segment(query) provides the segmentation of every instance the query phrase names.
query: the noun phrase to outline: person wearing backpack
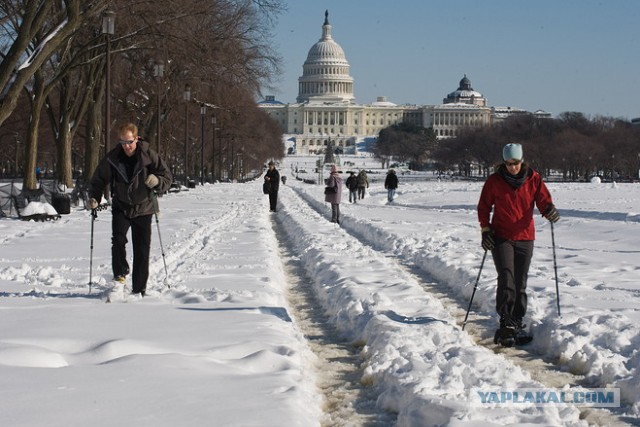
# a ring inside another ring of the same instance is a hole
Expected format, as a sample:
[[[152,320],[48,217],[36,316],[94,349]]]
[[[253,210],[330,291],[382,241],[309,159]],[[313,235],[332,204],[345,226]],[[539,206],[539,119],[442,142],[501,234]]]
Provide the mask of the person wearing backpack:
[[[358,183],[358,198],[362,200],[365,196],[365,189],[369,187],[369,184],[367,175],[365,171],[361,170],[358,175],[357,181]]]

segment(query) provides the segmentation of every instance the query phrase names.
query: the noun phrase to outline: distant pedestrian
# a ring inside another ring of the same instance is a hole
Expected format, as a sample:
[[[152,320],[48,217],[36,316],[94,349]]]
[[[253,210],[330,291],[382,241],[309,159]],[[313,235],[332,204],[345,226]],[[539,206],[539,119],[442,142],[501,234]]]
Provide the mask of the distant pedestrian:
[[[385,181],[384,186],[388,193],[388,202],[393,202],[396,190],[398,186],[398,179],[396,173],[394,169],[390,169],[387,174]]]
[[[332,165],[330,175],[326,182],[325,201],[331,204],[332,213],[331,222],[340,224],[340,211],[339,206],[341,201],[342,189],[342,185],[343,183],[336,165]]]
[[[129,123],[122,126],[119,131],[119,144],[104,156],[96,168],[90,183],[88,208],[96,209],[106,187],[111,186],[112,204],[112,268],[115,282],[124,283],[130,270],[126,254],[127,235],[130,228],[133,248],[132,293],[145,295],[149,271],[149,261],[151,237],[151,224],[153,214],[159,212],[155,192],[162,193],[168,191],[172,182],[172,174],[165,163],[146,141],[142,141],[138,136],[138,129],[135,124]]]
[[[287,176],[286,178],[286,176],[282,176],[281,179],[282,184],[285,185],[286,185]]]
[[[366,188],[370,187],[369,186],[369,183],[366,171],[365,170],[361,170],[358,174],[358,198],[362,200],[365,196]]]
[[[545,218],[551,222],[558,221],[559,215],[552,201],[551,195],[539,174],[523,162],[523,150],[520,144],[509,143],[503,149],[503,163],[498,165],[495,172],[485,181],[477,207],[482,236],[482,248],[486,251],[491,251],[497,273],[496,309],[500,319],[500,324],[493,341],[507,346],[517,341],[524,328],[523,320],[527,309],[527,296],[526,289],[528,273],[533,251],[535,235],[533,213],[535,205]]]
[[[276,212],[277,208],[277,201],[279,188],[280,178],[279,171],[277,170],[273,161],[268,162],[268,169],[264,177],[265,182],[269,184],[268,186],[268,190],[270,209],[271,212]]]
[[[358,186],[357,175],[356,177],[355,172],[351,171],[350,175],[347,179],[345,184],[349,190],[349,202],[352,203],[356,203]]]

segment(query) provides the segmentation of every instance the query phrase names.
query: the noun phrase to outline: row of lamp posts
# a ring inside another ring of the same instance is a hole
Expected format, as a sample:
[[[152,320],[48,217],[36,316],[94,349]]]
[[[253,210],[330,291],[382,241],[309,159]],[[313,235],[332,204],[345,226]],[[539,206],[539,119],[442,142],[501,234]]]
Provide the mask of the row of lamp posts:
[[[110,107],[111,93],[111,77],[110,73],[111,65],[111,37],[115,32],[115,12],[109,10],[104,12],[102,19],[102,33],[105,37],[106,45],[106,69],[105,74],[106,78],[105,91],[105,124],[104,129],[105,149],[105,153],[110,152],[110,139],[111,111]],[[158,85],[157,92],[157,129],[156,150],[160,155],[161,147],[161,86],[164,75],[164,63],[161,61],[157,61],[154,68],[154,74],[157,80]],[[191,88],[187,83],[183,95],[183,99],[185,102],[185,123],[184,184],[188,187],[188,152],[189,130],[189,118],[188,105],[191,100]],[[204,152],[205,130],[204,122],[206,113],[206,105],[201,103],[201,125],[202,129],[201,142],[200,177],[200,184],[204,185]],[[215,115],[212,117],[213,133],[213,144],[212,167],[215,171],[215,141],[216,119]],[[219,146],[219,171],[221,172],[222,162],[221,164],[222,150]]]

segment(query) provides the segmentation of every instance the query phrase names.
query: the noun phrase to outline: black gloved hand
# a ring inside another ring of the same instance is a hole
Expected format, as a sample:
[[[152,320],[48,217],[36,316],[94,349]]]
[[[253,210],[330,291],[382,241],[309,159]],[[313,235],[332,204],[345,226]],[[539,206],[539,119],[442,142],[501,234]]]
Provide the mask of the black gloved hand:
[[[488,227],[484,227],[482,230],[482,248],[486,251],[490,251],[494,249],[495,245],[495,243],[493,235],[493,231]]]
[[[544,213],[543,216],[552,223],[554,223],[558,221],[560,217],[558,212],[554,205],[550,204]]]

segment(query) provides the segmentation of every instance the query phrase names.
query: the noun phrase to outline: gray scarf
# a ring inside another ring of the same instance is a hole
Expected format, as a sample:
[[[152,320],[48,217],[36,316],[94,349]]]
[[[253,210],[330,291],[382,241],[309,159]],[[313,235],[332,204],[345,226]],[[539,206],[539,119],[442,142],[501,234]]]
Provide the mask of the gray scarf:
[[[520,172],[515,176],[510,174],[504,164],[500,165],[498,169],[498,172],[506,182],[510,185],[515,189],[519,188],[525,181],[533,172],[527,165],[523,163]]]

